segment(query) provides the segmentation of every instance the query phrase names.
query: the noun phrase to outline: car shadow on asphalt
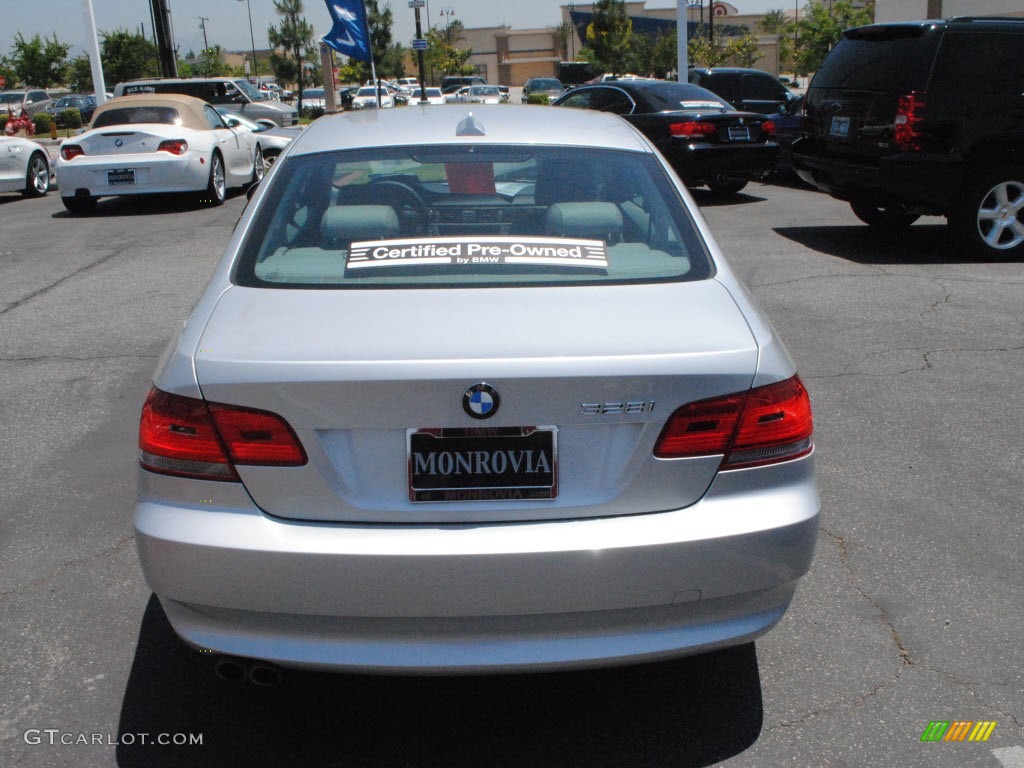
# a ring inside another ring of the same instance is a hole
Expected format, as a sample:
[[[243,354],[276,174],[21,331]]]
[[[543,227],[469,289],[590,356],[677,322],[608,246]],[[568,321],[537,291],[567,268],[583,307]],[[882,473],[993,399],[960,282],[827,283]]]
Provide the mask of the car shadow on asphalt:
[[[128,196],[101,198],[93,211],[87,214],[74,214],[66,210],[60,210],[51,216],[56,219],[85,219],[95,217],[124,217],[148,215],[173,214],[209,208],[213,206],[199,200],[197,194],[181,193],[138,196]],[[247,194],[245,188],[229,190],[226,200]]]
[[[958,250],[946,226],[939,224],[923,224],[919,223],[898,234],[890,234],[874,230],[866,225],[785,227],[772,228],[775,233],[814,251],[865,265],[918,265],[982,263]]]
[[[759,737],[763,719],[761,687],[754,644],[681,660],[606,670],[525,675],[401,677],[319,673],[285,670],[282,682],[274,688],[221,680],[214,674],[215,658],[189,649],[176,637],[154,596],[147,606],[121,710],[116,757],[120,768],[159,768],[163,766],[375,766],[442,766],[446,768],[581,766],[693,767],[710,765],[745,751]],[[135,736],[145,733],[154,741],[157,734],[202,734],[202,745],[157,746]]]
[[[734,194],[722,196],[713,194],[710,190],[702,188],[690,188],[689,191],[700,208],[721,206],[746,204],[759,202],[763,202],[767,199],[763,196],[751,194],[747,192],[739,192]]]

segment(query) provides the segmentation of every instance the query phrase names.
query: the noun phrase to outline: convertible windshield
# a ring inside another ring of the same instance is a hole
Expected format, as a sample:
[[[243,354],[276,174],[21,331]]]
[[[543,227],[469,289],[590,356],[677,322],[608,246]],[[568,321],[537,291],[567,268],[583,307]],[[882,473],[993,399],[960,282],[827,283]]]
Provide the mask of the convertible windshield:
[[[711,268],[701,240],[674,186],[654,157],[633,152],[562,147],[461,145],[353,150],[297,156],[284,165],[261,201],[234,276],[239,283],[248,286],[327,288],[438,287],[694,280],[708,276]]]

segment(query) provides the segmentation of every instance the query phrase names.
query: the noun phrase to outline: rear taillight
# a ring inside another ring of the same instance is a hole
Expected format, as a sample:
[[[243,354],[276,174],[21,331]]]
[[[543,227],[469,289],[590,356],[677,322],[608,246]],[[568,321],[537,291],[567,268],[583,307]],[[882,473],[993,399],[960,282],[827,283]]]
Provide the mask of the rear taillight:
[[[765,120],[761,127],[764,138],[769,139],[776,137],[776,127],[774,122],[770,120]]]
[[[207,403],[203,400],[170,394],[154,388],[150,392],[142,411],[139,436],[142,467],[154,472],[195,478],[237,481],[238,477],[233,465],[299,466],[306,463],[306,455],[290,426],[279,416],[268,412],[220,404]]]
[[[714,124],[706,122],[696,121],[686,121],[688,122],[675,123],[669,124],[669,131],[672,136],[687,138],[697,138],[714,135],[717,129]]]
[[[753,389],[749,391],[689,404],[674,412],[659,437],[653,453],[659,458],[680,458],[724,454],[721,470],[769,464],[792,459],[808,454],[812,448],[813,419],[809,397],[798,375],[785,381]]]
[[[158,151],[165,151],[175,155],[182,155],[187,151],[188,145],[184,139],[176,139],[174,140],[166,140],[160,143],[158,147]]]
[[[921,149],[921,140],[923,136],[922,125],[925,118],[926,97],[923,93],[913,92],[913,93],[900,96],[897,101],[897,110],[894,120],[894,143],[898,149],[906,151],[915,151]]]
[[[60,153],[63,160],[68,161],[74,158],[85,154],[83,148],[78,145],[71,144],[69,145],[63,145],[60,149]]]

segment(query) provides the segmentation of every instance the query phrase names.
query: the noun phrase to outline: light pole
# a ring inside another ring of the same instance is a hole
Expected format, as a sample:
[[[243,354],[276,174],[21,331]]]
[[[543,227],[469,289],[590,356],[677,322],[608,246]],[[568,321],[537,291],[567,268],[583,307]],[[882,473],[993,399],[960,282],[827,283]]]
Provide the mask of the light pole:
[[[258,66],[256,58],[256,52],[253,31],[250,0],[244,0],[247,4],[251,40],[253,65],[253,71],[257,88],[259,87],[259,83]],[[239,0],[237,1],[242,2],[243,0]]]
[[[455,13],[453,8],[447,6],[440,9],[440,16],[446,17],[445,36],[446,41],[449,46],[452,46],[450,28],[451,18]]]

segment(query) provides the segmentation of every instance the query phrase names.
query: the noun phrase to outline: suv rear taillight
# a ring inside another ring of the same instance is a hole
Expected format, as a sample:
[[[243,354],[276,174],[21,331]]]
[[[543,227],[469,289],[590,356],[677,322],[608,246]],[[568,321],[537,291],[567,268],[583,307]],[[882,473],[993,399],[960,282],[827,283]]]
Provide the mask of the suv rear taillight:
[[[170,394],[154,388],[150,392],[142,411],[139,435],[142,468],[158,473],[204,479],[239,481],[234,465],[289,466],[305,465],[307,457],[291,427],[279,415],[258,410],[207,402],[203,400]]]
[[[787,380],[740,393],[689,404],[676,410],[669,419],[656,444],[654,453],[657,458],[680,458],[724,454],[721,470],[764,465],[794,459],[808,454],[812,449],[813,420],[809,397],[799,377],[794,376]]]
[[[925,117],[926,97],[925,93],[914,92],[900,96],[897,101],[897,110],[894,120],[894,143],[898,149],[905,151],[917,151],[921,149],[921,140],[923,136],[922,125]]]

